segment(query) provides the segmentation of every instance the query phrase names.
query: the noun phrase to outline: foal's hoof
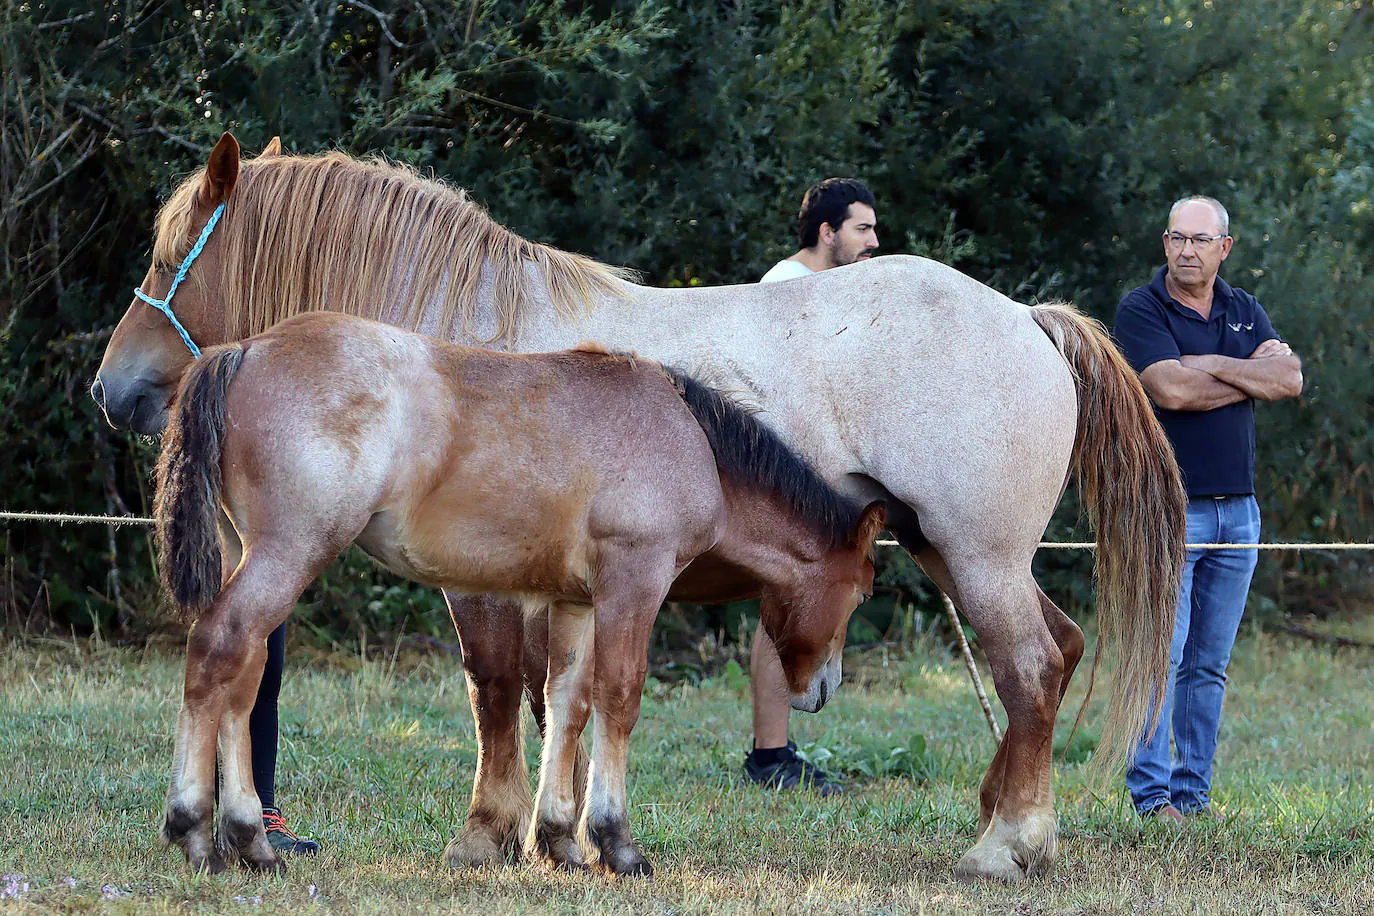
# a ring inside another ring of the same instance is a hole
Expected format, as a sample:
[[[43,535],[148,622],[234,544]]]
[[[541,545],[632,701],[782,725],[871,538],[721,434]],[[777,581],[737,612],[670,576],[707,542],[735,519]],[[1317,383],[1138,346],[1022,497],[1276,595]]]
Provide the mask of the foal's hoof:
[[[601,868],[609,875],[616,877],[651,878],[654,872],[653,867],[632,843],[612,851],[609,855],[603,852],[600,862]]]
[[[531,857],[544,862],[558,870],[579,872],[588,870],[588,865],[579,845],[573,837],[565,835],[548,837],[539,836]]]
[[[216,851],[204,856],[188,857],[188,866],[193,873],[203,873],[213,875],[221,874],[226,870],[227,864],[225,858]]]
[[[454,870],[468,868],[478,869],[505,864],[506,858],[500,846],[486,834],[475,832],[469,832],[465,829],[460,834],[450,841],[445,850],[445,862]]]
[[[261,821],[256,817],[250,822],[235,821],[225,817],[219,824],[220,850],[229,858],[237,858],[240,866],[245,870],[264,873],[282,873],[286,867],[282,854],[270,845]]]
[[[246,870],[255,872],[281,874],[286,871],[286,864],[282,856],[274,851],[272,857],[265,856],[244,854],[239,857],[240,865]]]

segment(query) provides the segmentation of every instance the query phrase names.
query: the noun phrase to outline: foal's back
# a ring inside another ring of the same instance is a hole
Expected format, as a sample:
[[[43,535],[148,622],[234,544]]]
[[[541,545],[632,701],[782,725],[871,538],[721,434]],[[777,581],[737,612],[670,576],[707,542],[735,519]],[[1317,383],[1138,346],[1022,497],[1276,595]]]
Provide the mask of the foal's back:
[[[243,434],[225,438],[224,468],[240,467],[273,484],[255,493],[250,483],[234,488],[226,472],[226,501],[243,514],[248,534],[309,517],[326,526],[364,514],[358,544],[395,572],[427,584],[460,590],[535,594],[569,600],[589,600],[604,546],[611,542],[654,543],[675,554],[679,567],[716,541],[723,501],[712,452],[701,429],[656,365],[591,350],[517,356],[445,343],[381,324],[320,311],[283,323],[248,342],[242,368],[229,397],[230,415]]]

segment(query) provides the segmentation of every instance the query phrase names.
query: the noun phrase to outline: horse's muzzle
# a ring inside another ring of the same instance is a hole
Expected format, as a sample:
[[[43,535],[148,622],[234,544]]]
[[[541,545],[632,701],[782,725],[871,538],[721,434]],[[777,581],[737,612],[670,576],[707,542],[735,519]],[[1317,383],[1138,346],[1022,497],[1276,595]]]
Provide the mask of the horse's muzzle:
[[[118,429],[127,429],[143,435],[159,434],[166,425],[167,413],[161,389],[137,378],[124,385],[115,379],[102,377],[99,373],[91,387],[91,396],[102,411],[111,427]]]

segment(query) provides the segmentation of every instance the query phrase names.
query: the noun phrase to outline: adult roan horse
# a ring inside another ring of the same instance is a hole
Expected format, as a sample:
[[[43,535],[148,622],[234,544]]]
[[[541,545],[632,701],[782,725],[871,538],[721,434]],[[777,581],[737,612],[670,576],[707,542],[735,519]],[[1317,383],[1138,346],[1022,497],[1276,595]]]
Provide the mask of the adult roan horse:
[[[780,284],[670,290],[640,287],[612,268],[519,238],[492,221],[466,194],[387,163],[358,161],[338,153],[309,157],[283,157],[275,140],[260,158],[240,163],[238,144],[225,134],[201,171],[183,182],[162,210],[145,290],[165,297],[177,265],[222,203],[222,217],[175,305],[188,336],[204,345],[246,337],[299,310],[328,309],[358,313],[441,336],[525,352],[557,350],[588,339],[674,365],[749,399],[766,423],[843,493],[887,501],[889,528],[966,615],[981,641],[1008,718],[1007,733],[982,782],[979,839],[957,864],[959,875],[1014,880],[1049,868],[1057,840],[1051,762],[1054,715],[1083,649],[1082,633],[1035,585],[1029,566],[1051,513],[1073,471],[1097,536],[1097,603],[1103,648],[1117,658],[1098,761],[1117,766],[1156,715],[1165,677],[1183,550],[1184,500],[1176,463],[1141,386],[1100,325],[1062,304],[1022,306],[939,262],[893,255]],[[112,423],[156,432],[190,354],[180,335],[151,305],[136,299],[112,335],[92,393]],[[503,823],[529,818],[517,792],[491,762],[514,754],[482,742],[472,818],[464,830],[501,842]],[[519,682],[469,664],[480,734],[486,717],[509,716],[521,693]],[[455,620],[481,635],[495,599],[475,597],[454,606]],[[506,631],[483,657],[520,652],[523,635]]]
[[[691,562],[711,550],[717,566],[748,570],[783,597],[762,620],[781,651],[795,707],[816,712],[837,689],[847,619],[872,586],[871,542],[883,523],[881,503],[860,511],[831,490],[751,414],[681,373],[671,378],[650,362],[586,349],[527,357],[453,345],[355,317],[319,313],[297,317],[248,340],[212,350],[185,375],[158,465],[157,538],[164,584],[193,627],[164,830],[196,869],[223,870],[225,852],[256,868],[279,868],[281,859],[266,840],[253,781],[247,728],[263,669],[266,636],[288,616],[306,585],[352,541],[399,575],[444,589],[505,594],[547,613],[547,721],[536,814],[525,851],[561,867],[583,868],[573,781],[578,740],[593,710],[593,751],[581,826],[595,861],[614,875],[652,872],[630,835],[625,780],[629,736],[638,718],[651,626],[674,579]],[[811,558],[776,561],[776,541],[785,536],[820,545]],[[222,509],[242,549],[222,554],[218,531]],[[220,774],[218,849],[212,830],[217,749]],[[761,515],[778,528],[761,539],[749,534]],[[520,655],[483,661],[522,669]],[[797,571],[809,572],[808,589],[796,589]]]

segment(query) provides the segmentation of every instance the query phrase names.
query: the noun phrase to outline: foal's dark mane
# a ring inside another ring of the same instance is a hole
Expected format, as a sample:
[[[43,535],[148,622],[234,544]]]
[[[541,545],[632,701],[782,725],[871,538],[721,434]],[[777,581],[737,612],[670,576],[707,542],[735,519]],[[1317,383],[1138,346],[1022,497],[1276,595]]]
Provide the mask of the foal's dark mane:
[[[663,366],[687,406],[705,432],[721,473],[740,484],[751,485],[776,495],[796,514],[829,540],[833,548],[852,542],[863,508],[837,492],[794,450],[736,401],[675,367]]]

